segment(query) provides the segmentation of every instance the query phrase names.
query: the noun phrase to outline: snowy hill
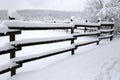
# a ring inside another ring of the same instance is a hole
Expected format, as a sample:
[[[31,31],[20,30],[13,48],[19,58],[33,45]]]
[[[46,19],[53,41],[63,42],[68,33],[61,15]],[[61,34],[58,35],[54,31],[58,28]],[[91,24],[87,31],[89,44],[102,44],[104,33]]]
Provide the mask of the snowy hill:
[[[67,20],[65,19],[69,20],[71,16],[75,16],[76,18],[80,20],[81,18],[81,13],[79,12],[75,12],[61,11],[47,10],[17,10],[18,13],[26,20],[55,20],[53,19],[58,20]]]
[[[0,10],[0,20],[8,20],[8,10]]]

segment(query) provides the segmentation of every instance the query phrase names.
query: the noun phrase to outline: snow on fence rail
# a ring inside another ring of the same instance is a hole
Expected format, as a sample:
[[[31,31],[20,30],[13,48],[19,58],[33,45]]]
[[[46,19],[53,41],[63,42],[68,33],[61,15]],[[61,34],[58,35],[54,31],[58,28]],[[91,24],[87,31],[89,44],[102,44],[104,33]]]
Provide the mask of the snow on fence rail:
[[[98,22],[102,25],[100,26],[111,26],[111,28],[114,26],[115,22]]]
[[[20,64],[15,63],[11,62],[10,63],[0,66],[0,74],[2,74],[10,71],[14,69],[16,69],[22,67],[22,65]]]
[[[86,27],[98,27],[96,28],[100,29],[100,24],[95,23],[89,24],[91,23],[87,24],[89,23],[85,24],[81,24],[83,25],[77,23],[76,25],[74,24],[75,25],[68,23],[70,24],[66,23],[63,24],[59,23],[60,24],[52,23],[47,24],[43,23],[35,23],[31,22],[17,21],[7,21],[9,22],[5,22],[3,23],[9,27],[9,29],[4,33],[5,32],[0,32],[0,36],[9,36],[10,38],[10,42],[5,45],[5,46],[0,48],[0,55],[7,54],[5,53],[10,53],[10,56],[11,62],[7,64],[0,67],[0,74],[7,73],[5,72],[11,71],[11,76],[15,75],[16,73],[16,69],[23,66],[22,65],[22,64],[28,62],[35,60],[44,58],[60,54],[66,52],[71,51],[71,53],[72,55],[76,54],[74,53],[77,48],[77,47],[82,46],[89,45],[87,44],[97,43],[97,45],[99,44],[99,40],[103,39],[105,38],[99,38],[95,40],[89,41],[83,43],[79,42],[76,43],[75,41],[78,37],[87,36],[91,36],[95,35],[100,36],[101,32],[100,31],[92,32],[87,32],[83,34],[78,33],[74,33],[74,29],[76,29],[78,27],[84,26],[84,27],[88,26]],[[70,29],[71,31],[71,35],[67,36],[58,37],[50,38],[44,38],[32,39],[20,40],[16,41],[15,39],[15,35],[17,34],[21,34],[21,30],[47,30],[50,29]],[[45,52],[41,54],[32,55],[21,57],[15,57],[17,49],[18,50],[22,50],[22,47],[25,47],[34,45],[45,44],[58,42],[62,42],[64,41],[70,41],[71,43],[71,45],[70,46],[59,49],[54,50],[47,52]],[[16,30],[17,28],[19,30]],[[14,28],[15,30],[13,30]],[[110,30],[109,32],[111,32]]]
[[[10,45],[6,45],[2,47],[0,47],[0,55],[8,53],[16,49],[14,48],[16,47],[14,47]]]
[[[111,35],[104,35],[100,37],[99,36],[99,40],[110,38],[110,42],[112,40],[114,35],[113,34]]]
[[[48,57],[60,54],[65,52],[72,51],[70,50],[75,49],[75,45],[70,45],[70,46],[58,49],[53,50],[46,52],[34,55],[31,55],[22,57],[18,57],[11,59],[11,62],[13,62],[21,64],[35,60],[36,60]]]
[[[52,43],[65,41],[69,41],[73,39],[77,39],[71,35],[69,36],[56,37],[48,38],[42,38],[32,39],[28,39],[15,41],[10,42],[9,44],[16,46],[25,47],[23,46],[28,46],[41,44],[45,44]]]
[[[84,27],[84,32],[85,32],[90,29],[87,28],[98,28],[96,29],[100,31],[100,34],[100,35],[97,35],[99,36],[102,34],[105,34],[105,36],[99,37],[100,40],[105,39],[111,38],[109,39],[112,40],[113,39],[113,35],[114,29],[113,28],[115,23],[113,22],[101,22],[101,21],[97,23],[92,23],[88,22],[86,23],[82,23],[78,22],[74,23],[75,25],[76,30],[77,28]],[[109,35],[106,34],[110,33],[109,34]],[[106,29],[107,29],[107,30],[106,31]]]
[[[100,32],[104,33],[108,33],[109,32],[113,33],[114,29],[108,29],[110,30],[105,29],[101,29]]]
[[[18,21],[14,20],[12,21],[7,21],[3,23],[6,25],[11,29],[15,29],[26,30],[40,30],[44,29],[42,30],[46,29],[44,30],[49,29],[70,29],[74,28],[74,24],[72,23],[67,24],[69,23],[48,23],[40,22],[26,21]]]
[[[93,31],[95,32],[91,32],[81,33],[76,33],[72,34],[75,36],[73,37],[77,37],[88,36],[98,35],[98,36],[102,33],[99,31]]]

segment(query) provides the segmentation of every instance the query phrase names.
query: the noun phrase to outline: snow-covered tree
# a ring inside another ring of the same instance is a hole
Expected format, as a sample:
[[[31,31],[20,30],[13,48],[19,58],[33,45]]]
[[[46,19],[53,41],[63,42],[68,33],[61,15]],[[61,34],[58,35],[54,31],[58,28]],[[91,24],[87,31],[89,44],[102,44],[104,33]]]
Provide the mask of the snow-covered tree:
[[[92,21],[98,21],[96,20],[100,17],[102,20],[107,21],[111,21],[112,17],[113,19],[114,17],[116,30],[119,30],[120,32],[120,25],[119,27],[120,23],[120,0],[88,0],[88,4],[87,2],[88,6],[85,11],[86,15],[87,18]]]
[[[87,6],[84,12],[85,16],[85,18],[89,20],[90,21],[97,21],[96,14],[98,14],[98,13],[103,7],[103,0],[87,0]]]

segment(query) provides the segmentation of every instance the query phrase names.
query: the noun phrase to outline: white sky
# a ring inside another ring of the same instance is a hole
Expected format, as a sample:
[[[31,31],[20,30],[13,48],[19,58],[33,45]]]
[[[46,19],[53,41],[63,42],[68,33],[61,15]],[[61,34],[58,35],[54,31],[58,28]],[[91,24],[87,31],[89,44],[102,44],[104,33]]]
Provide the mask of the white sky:
[[[71,11],[82,11],[84,9],[86,0],[0,0],[0,10],[5,9],[9,10],[24,9],[45,9],[52,10],[50,9],[54,10],[58,10]]]

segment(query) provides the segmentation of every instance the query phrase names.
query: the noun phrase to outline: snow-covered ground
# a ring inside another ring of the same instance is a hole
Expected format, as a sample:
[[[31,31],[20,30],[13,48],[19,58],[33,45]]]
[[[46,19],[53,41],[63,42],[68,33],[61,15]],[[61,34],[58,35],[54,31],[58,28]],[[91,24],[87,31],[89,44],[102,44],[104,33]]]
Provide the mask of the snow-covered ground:
[[[17,75],[13,76],[15,77],[10,77],[8,73],[1,75],[0,76],[0,80],[34,80],[32,79],[39,80],[119,80],[120,78],[119,73],[120,75],[120,70],[119,72],[120,66],[120,52],[119,48],[120,44],[119,40],[120,38],[116,37],[113,41],[110,42],[109,40],[104,40],[100,42],[100,45],[93,44],[78,48],[76,51],[76,54],[73,56],[69,55],[72,54],[69,52],[59,55],[43,59],[39,60],[24,64],[23,67],[17,70]],[[49,44],[42,45],[27,47],[23,48],[23,50],[18,52],[17,51],[17,56],[23,56],[32,54],[36,54],[59,48],[61,48],[70,44],[70,42],[66,41],[68,42],[64,42]],[[34,38],[40,38],[61,36],[66,35],[66,32],[62,31],[50,30],[52,31],[47,30],[49,31],[26,31],[22,32],[22,35],[18,35],[17,38],[17,40],[23,39]],[[5,63],[9,62],[9,54],[0,56],[0,65],[7,64]],[[1,37],[0,40],[0,42],[2,42],[0,46],[2,46],[6,43],[8,42],[8,37]],[[77,39],[77,42],[80,41],[90,40],[94,38],[95,37],[85,37]]]

